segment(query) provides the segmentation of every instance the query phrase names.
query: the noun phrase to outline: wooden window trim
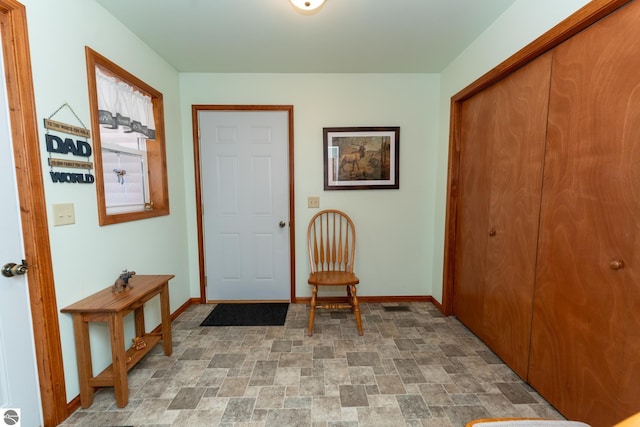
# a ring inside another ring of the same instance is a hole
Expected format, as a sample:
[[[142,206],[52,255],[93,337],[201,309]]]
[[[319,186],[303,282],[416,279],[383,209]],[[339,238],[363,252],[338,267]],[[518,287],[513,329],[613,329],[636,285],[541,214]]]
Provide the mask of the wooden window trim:
[[[98,219],[101,226],[167,215],[170,213],[169,205],[164,122],[163,95],[158,91],[108,59],[86,46],[85,48],[92,130],[96,188],[98,208]],[[103,173],[101,140],[95,70],[97,65],[100,69],[129,84],[152,98],[155,123],[156,140],[147,140],[148,182],[150,197],[152,204],[151,208],[142,211],[108,214],[106,208]]]

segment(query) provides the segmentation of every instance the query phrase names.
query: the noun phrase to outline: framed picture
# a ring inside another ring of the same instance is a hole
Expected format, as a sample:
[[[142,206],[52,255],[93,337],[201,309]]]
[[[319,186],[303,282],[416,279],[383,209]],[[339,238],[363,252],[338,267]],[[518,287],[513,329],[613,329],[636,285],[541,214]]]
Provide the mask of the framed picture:
[[[323,128],[324,164],[324,190],[387,189],[399,189],[399,127],[340,127],[338,128]]]

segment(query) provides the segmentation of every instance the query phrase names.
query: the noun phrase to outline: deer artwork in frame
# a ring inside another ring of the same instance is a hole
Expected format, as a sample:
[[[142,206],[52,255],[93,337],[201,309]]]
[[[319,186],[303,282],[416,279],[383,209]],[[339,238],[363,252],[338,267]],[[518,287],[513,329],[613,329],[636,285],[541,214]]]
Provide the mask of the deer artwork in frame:
[[[339,158],[339,173],[345,174],[348,172],[343,168],[347,165],[351,165],[351,169],[349,172],[352,176],[357,172],[360,176],[364,175],[364,168],[361,168],[359,164],[361,160],[365,157],[365,149],[367,142],[367,140],[360,142],[356,145],[352,143],[352,146],[357,147],[357,150],[349,153],[342,154]]]
[[[334,127],[332,128],[323,128],[324,190],[377,189],[399,189],[399,127]]]

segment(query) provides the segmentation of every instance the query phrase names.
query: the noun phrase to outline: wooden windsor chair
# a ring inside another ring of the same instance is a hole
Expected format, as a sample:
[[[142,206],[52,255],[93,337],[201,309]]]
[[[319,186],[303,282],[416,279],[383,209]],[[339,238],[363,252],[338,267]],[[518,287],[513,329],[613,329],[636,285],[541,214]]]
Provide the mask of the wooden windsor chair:
[[[312,336],[313,332],[316,309],[325,309],[330,310],[349,309],[354,313],[359,335],[363,335],[362,324],[356,289],[360,279],[353,273],[356,238],[354,223],[348,215],[341,211],[333,209],[319,211],[310,221],[307,234],[310,265],[310,274],[308,282],[312,287],[308,328],[308,335]],[[343,299],[329,298],[318,298],[318,291],[320,287],[339,287],[343,285],[346,289],[346,303]]]

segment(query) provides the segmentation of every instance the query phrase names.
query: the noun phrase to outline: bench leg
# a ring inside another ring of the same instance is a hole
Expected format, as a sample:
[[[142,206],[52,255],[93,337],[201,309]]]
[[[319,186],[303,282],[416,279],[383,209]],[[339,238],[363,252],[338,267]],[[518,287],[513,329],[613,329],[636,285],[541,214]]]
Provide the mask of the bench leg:
[[[111,315],[110,322],[113,380],[117,407],[122,408],[128,404],[128,387],[126,351],[124,347],[124,327],[121,313],[115,313]]]
[[[88,408],[93,402],[95,387],[89,385],[89,381],[93,378],[92,361],[90,347],[89,324],[84,322],[80,313],[73,313],[74,334],[76,345],[76,352],[78,368],[80,392],[80,402],[82,408]]]

